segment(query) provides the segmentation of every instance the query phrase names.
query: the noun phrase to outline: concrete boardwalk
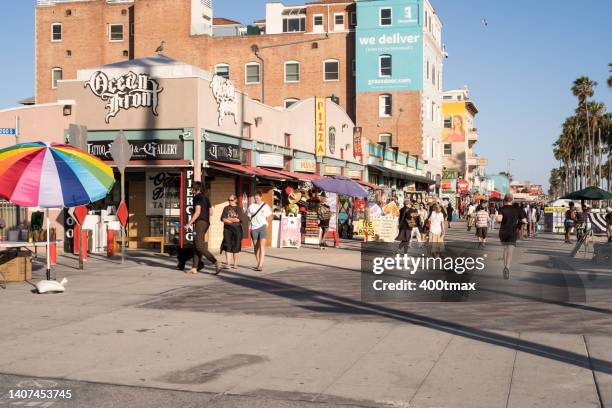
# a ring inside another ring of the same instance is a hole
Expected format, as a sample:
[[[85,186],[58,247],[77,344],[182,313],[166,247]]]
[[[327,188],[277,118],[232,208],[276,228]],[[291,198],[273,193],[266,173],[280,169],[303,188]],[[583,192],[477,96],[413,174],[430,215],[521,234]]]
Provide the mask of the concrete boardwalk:
[[[271,249],[264,273],[253,272],[254,256],[243,253],[244,268],[214,276],[208,274],[186,275],[172,269],[174,261],[151,253],[132,253],[126,264],[92,256],[84,271],[75,270],[73,257],[61,257],[57,277],[68,276],[68,291],[60,295],[33,295],[29,283],[12,284],[0,292],[0,373],[7,374],[0,383],[0,405],[13,403],[4,393],[33,377],[49,379],[77,391],[71,401],[55,401],[53,406],[309,406],[478,407],[589,407],[612,406],[612,271],[566,257],[569,247],[552,234],[519,243],[514,261],[530,272],[511,276],[516,283],[542,277],[542,288],[563,280],[568,301],[550,301],[504,292],[505,301],[497,303],[365,303],[360,300],[359,243],[345,243],[344,249]],[[451,240],[472,240],[459,222],[451,231]],[[136,399],[120,398],[126,391],[118,386],[129,386],[142,396]],[[493,242],[490,251],[500,251]]]

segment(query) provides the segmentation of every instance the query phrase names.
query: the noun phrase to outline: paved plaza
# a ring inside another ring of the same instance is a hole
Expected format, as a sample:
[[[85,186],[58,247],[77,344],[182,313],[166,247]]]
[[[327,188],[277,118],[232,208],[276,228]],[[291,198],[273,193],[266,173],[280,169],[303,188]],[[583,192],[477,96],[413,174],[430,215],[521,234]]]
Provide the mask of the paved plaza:
[[[84,271],[77,271],[75,257],[60,257],[57,278],[68,277],[67,293],[55,295],[34,295],[28,283],[11,284],[1,292],[0,359],[0,405],[45,406],[94,406],[166,407],[170,406],[251,407],[320,407],[337,406],[380,407],[599,407],[612,405],[612,324],[612,271],[587,260],[569,258],[570,247],[558,236],[543,234],[518,244],[511,281],[503,281],[499,272],[498,302],[429,303],[395,302],[370,303],[361,301],[360,242],[344,241],[341,249],[270,249],[264,272],[255,272],[252,253],[243,253],[239,270],[192,276],[174,270],[175,260],[149,252],[131,252],[123,266],[118,259],[91,256]],[[51,386],[72,390],[71,400],[45,400],[9,399],[9,389]],[[450,230],[450,241],[474,240],[460,222]],[[526,295],[518,289],[524,283],[538,286],[541,296]],[[487,250],[491,259],[500,256],[500,248],[494,239]],[[43,275],[43,269],[36,269],[34,282]]]

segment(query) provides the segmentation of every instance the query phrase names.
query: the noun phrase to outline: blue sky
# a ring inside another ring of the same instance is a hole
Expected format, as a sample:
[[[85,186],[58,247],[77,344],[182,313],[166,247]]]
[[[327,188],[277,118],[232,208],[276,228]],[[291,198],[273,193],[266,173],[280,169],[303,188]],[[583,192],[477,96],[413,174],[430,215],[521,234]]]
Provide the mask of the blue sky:
[[[612,104],[612,92],[607,87],[608,63],[612,62],[612,26],[608,20],[612,12],[612,1],[606,0],[539,0],[494,1],[488,0],[432,0],[443,22],[443,39],[450,56],[445,65],[444,88],[450,89],[468,85],[472,96],[480,111],[476,121],[480,137],[475,149],[477,153],[489,159],[489,172],[505,171],[508,157],[514,159],[509,170],[518,178],[547,184],[549,169],[555,166],[551,145],[560,131],[560,123],[576,108],[576,101],[570,91],[572,80],[584,74],[599,82],[594,99],[605,102],[609,108]],[[9,0],[3,6],[3,17],[0,31],[5,57],[0,67],[0,108],[14,106],[15,101],[33,95],[34,73],[33,0]],[[236,19],[246,23],[264,17],[264,0],[214,0],[215,15]],[[484,17],[490,23],[485,28],[481,23]],[[300,1],[288,0],[289,5]]]

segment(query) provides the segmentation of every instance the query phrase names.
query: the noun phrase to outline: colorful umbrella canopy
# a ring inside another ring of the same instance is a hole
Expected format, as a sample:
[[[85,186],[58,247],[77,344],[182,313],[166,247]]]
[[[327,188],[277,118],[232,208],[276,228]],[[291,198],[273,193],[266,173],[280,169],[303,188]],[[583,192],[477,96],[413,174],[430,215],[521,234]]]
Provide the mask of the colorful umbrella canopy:
[[[345,177],[339,176],[329,176],[324,178],[313,180],[312,183],[317,187],[325,191],[353,197],[367,197],[367,192],[358,184],[354,181]]]
[[[73,146],[53,143],[33,142],[19,144],[0,150],[0,196],[18,205],[29,207],[52,208],[74,207],[87,204],[104,198],[112,187],[115,181],[112,169],[107,165],[97,158]]]

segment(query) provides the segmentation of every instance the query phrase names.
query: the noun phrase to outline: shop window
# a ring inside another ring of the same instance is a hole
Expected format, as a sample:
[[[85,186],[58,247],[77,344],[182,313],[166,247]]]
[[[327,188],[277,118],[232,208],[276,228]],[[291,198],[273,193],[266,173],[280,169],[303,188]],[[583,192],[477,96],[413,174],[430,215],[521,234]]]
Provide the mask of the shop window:
[[[379,117],[390,117],[392,114],[392,96],[388,94],[384,94],[379,96]]]
[[[230,73],[230,68],[228,64],[217,64],[215,67],[215,74],[224,78],[229,79]]]
[[[289,98],[284,101],[284,108],[287,109],[299,101],[299,99],[293,98]]]
[[[386,54],[384,55],[379,56],[379,76],[382,77],[391,77],[392,75],[392,56]]]
[[[380,22],[380,26],[391,26],[392,24],[392,9],[389,7],[385,8],[381,8],[379,11]]]
[[[324,18],[322,14],[317,14],[313,16],[313,32],[319,32],[319,33],[324,31]]]
[[[344,13],[337,13],[335,14],[334,15],[334,31],[342,31],[345,29],[344,22]]]
[[[52,87],[53,89],[57,88],[58,82],[58,81],[62,80],[63,75],[63,71],[62,68],[53,68],[51,78],[52,76]]]
[[[338,81],[339,79],[339,61],[337,60],[328,60],[324,61],[324,80],[327,81]]]
[[[60,23],[53,23],[51,26],[51,41],[54,42],[58,42],[62,41],[62,24]]]
[[[285,18],[283,20],[283,33],[296,32],[304,32],[306,24],[306,16],[301,16],[297,17]]]
[[[116,42],[123,41],[124,37],[123,32],[123,24],[111,24],[109,30],[109,40],[113,42]]]
[[[294,61],[290,61],[285,63],[284,68],[285,66],[285,82],[288,83],[292,83],[299,82],[300,80],[300,65],[298,62]]]
[[[245,83],[250,84],[255,84],[260,83],[260,64],[258,63],[248,63],[247,65],[246,63],[245,76]]]

